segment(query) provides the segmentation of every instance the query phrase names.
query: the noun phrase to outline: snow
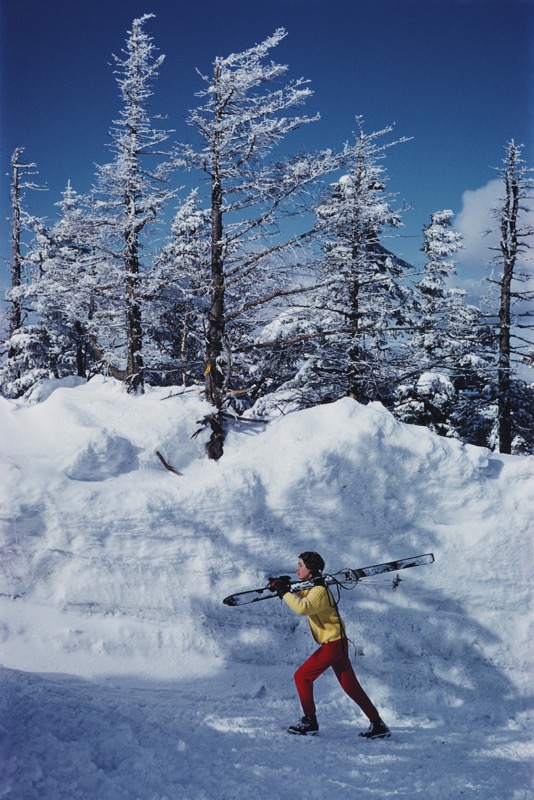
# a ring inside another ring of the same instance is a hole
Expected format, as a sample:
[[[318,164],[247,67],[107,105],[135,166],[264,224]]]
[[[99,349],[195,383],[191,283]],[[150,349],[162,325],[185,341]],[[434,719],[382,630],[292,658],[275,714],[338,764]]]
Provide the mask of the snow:
[[[192,438],[209,408],[195,389],[149,389],[144,396],[130,397],[117,382],[96,376],[88,384],[75,380],[46,382],[29,398],[15,402],[0,398],[1,467],[0,482],[1,563],[0,568],[0,799],[20,800],[245,800],[259,796],[319,800],[330,798],[531,800],[532,756],[530,612],[531,531],[534,514],[534,458],[501,456],[398,422],[377,402],[364,407],[350,398],[272,419],[268,424],[252,422],[231,426],[222,460],[213,463],[203,456],[207,430]],[[433,551],[435,564],[401,572],[401,586],[393,592],[391,576],[379,576],[342,593],[341,608],[352,641],[351,654],[359,678],[394,733],[391,739],[370,743],[356,736],[367,722],[328,673],[315,684],[321,734],[313,739],[289,736],[284,729],[301,716],[291,674],[314,647],[306,623],[277,600],[231,609],[220,602],[231,592],[263,585],[268,574],[295,572],[297,554],[306,549],[320,550],[330,572]],[[155,450],[183,475],[164,470]]]

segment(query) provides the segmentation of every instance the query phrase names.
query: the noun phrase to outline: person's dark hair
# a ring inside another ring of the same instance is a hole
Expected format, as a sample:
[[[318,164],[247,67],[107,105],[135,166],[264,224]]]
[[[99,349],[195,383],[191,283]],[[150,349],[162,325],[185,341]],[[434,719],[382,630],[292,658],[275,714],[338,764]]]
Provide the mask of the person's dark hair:
[[[325,563],[323,559],[319,553],[312,551],[305,551],[299,555],[299,557],[305,565],[312,573],[312,575],[320,575],[324,569]]]

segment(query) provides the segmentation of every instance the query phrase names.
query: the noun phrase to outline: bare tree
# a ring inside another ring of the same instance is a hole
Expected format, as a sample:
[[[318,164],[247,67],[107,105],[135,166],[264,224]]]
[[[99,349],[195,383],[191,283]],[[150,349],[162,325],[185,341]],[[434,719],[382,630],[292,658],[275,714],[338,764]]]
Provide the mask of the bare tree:
[[[532,246],[534,227],[532,223],[533,206],[527,203],[533,199],[534,182],[530,175],[534,170],[527,167],[521,156],[522,147],[511,140],[506,147],[506,157],[500,170],[505,190],[504,196],[499,206],[494,209],[494,216],[498,223],[500,232],[499,253],[494,260],[498,265],[500,273],[498,279],[490,279],[497,284],[499,292],[499,307],[497,324],[498,344],[497,391],[499,452],[511,454],[513,435],[512,402],[512,378],[515,360],[527,361],[532,358],[533,341],[529,334],[532,330],[532,310],[519,310],[519,303],[531,302],[534,298],[534,291],[528,288],[527,255]]]
[[[24,148],[20,147],[15,149],[11,158],[12,172],[11,194],[12,216],[11,242],[12,246],[11,283],[12,294],[11,303],[11,311],[9,319],[9,336],[22,326],[22,304],[20,295],[17,291],[22,284],[24,259],[22,253],[22,236],[24,211],[22,205],[24,189],[42,190],[45,188],[25,179],[29,176],[37,174],[36,163],[24,162],[23,158]]]

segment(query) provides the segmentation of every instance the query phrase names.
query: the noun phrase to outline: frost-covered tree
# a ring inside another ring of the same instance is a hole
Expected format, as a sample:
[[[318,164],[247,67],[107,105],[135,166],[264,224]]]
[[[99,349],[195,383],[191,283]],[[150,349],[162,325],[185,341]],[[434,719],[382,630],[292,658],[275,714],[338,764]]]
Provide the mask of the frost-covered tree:
[[[34,239],[28,242],[24,260],[24,280],[18,285],[12,288],[8,294],[9,299],[18,303],[23,313],[20,326],[14,330],[8,341],[8,357],[2,364],[0,370],[0,384],[3,394],[10,397],[19,397],[34,386],[40,380],[60,376],[57,369],[58,357],[58,343],[54,330],[49,330],[46,321],[40,319],[34,309],[32,292],[34,276],[39,274],[50,245],[49,232],[41,219],[25,216],[25,224],[34,230]]]
[[[352,145],[347,144],[338,160],[344,173],[327,191],[316,209],[317,219],[316,234],[323,251],[320,261],[320,277],[311,302],[286,308],[262,330],[257,347],[273,347],[274,355],[269,358],[278,369],[281,380],[273,386],[276,396],[262,402],[262,407],[285,405],[290,407],[311,405],[333,399],[349,392],[358,399],[379,398],[384,401],[391,393],[398,369],[398,355],[395,339],[407,320],[409,292],[403,280],[411,271],[411,266],[388,250],[382,241],[389,232],[401,226],[401,211],[393,207],[394,195],[388,192],[386,172],[382,162],[389,147],[397,143],[382,144],[379,139],[393,130],[389,128],[369,135],[364,132],[361,117],[356,117],[358,129]],[[274,349],[276,345],[284,349],[278,353]]]
[[[422,249],[427,258],[422,279],[415,282],[413,324],[405,346],[406,352],[407,376],[397,387],[395,392],[394,409],[399,418],[407,422],[427,425],[437,432],[445,435],[453,433],[451,419],[456,393],[450,372],[459,362],[465,350],[464,337],[472,330],[468,327],[469,309],[463,306],[463,293],[449,286],[449,278],[455,274],[456,266],[452,257],[462,245],[461,235],[454,231],[451,225],[453,213],[450,209],[431,214],[430,223],[424,227],[424,243]]]
[[[451,281],[456,273],[455,254],[462,245],[462,238],[452,227],[453,211],[445,210],[432,214],[429,224],[425,226],[423,250],[427,258],[422,279],[415,282],[413,327],[405,344],[407,370],[404,379],[397,387],[393,409],[396,415],[405,422],[425,425],[443,435],[460,437],[478,444],[486,444],[489,367],[491,356],[489,332],[478,308],[465,302],[465,292],[451,286]]]
[[[21,397],[37,383],[42,380],[58,377],[54,362],[54,344],[51,340],[45,327],[39,324],[28,323],[23,325],[14,332],[9,340],[10,356],[0,365],[0,391],[5,397],[16,398]]]
[[[37,173],[36,163],[26,162],[23,158],[24,148],[20,147],[13,152],[11,160],[12,171],[11,194],[12,223],[11,228],[11,246],[12,251],[11,268],[11,294],[9,298],[11,305],[11,312],[9,316],[9,334],[12,335],[23,324],[23,308],[19,290],[24,281],[24,270],[25,258],[23,252],[23,232],[32,230],[35,220],[24,207],[24,198],[26,190],[43,191],[44,187],[28,179]]]
[[[91,339],[96,340],[96,332],[93,328],[98,301],[97,266],[99,258],[94,245],[96,220],[84,201],[71,186],[70,181],[61,201],[57,205],[59,212],[58,220],[51,228],[41,225],[36,229],[34,245],[30,259],[33,268],[30,282],[24,289],[25,300],[47,331],[49,339],[54,342],[54,363],[57,375],[75,374],[84,378],[95,364],[91,354]]]
[[[24,199],[27,190],[46,190],[30,178],[37,173],[36,165],[23,159],[24,148],[15,148],[11,161],[12,171],[11,194],[12,219],[11,234],[12,255],[11,262],[11,287],[6,294],[6,299],[10,305],[8,316],[8,337],[2,348],[2,355],[6,356],[0,368],[0,391],[10,397],[19,397],[37,378],[48,376],[49,372],[46,360],[47,343],[45,330],[37,324],[28,324],[28,310],[24,304],[24,293],[28,278],[28,250],[31,244],[28,234],[33,236],[34,229],[42,225],[41,221],[31,215],[25,206]]]
[[[255,353],[254,366],[251,372],[252,388],[250,394],[254,400],[255,413],[266,415],[314,405],[323,401],[326,395],[324,377],[318,374],[316,358],[317,344],[319,332],[310,303],[291,303],[278,311],[276,315],[261,327],[250,348]]]
[[[143,295],[144,269],[142,258],[143,238],[150,224],[155,220],[174,193],[168,186],[170,163],[166,153],[161,149],[170,132],[152,127],[157,117],[150,115],[149,102],[152,95],[152,84],[164,59],[164,55],[156,56],[152,39],[144,30],[145,22],[154,15],[146,14],[133,21],[122,57],[114,56],[115,72],[123,103],[119,118],[110,130],[111,146],[116,158],[109,164],[99,167],[97,189],[97,208],[101,216],[99,248],[101,252],[102,283],[108,281],[109,325],[107,352],[111,364],[123,364],[124,376],[129,391],[142,391],[144,380],[142,300]],[[122,336],[116,329],[116,317],[122,318]],[[125,342],[124,347],[113,354],[121,339]]]
[[[532,275],[532,238],[534,234],[534,211],[533,198],[534,181],[531,176],[534,170],[527,167],[521,155],[522,148],[512,140],[507,146],[503,167],[499,170],[504,186],[504,195],[499,204],[493,211],[500,235],[497,255],[493,260],[493,273],[490,278],[498,290],[498,311],[495,321],[498,351],[497,375],[498,449],[504,453],[511,453],[514,439],[514,382],[519,364],[532,366],[534,350],[532,302],[534,298],[534,292],[531,287]]]
[[[204,76],[205,89],[199,93],[205,103],[190,113],[189,122],[203,141],[203,148],[184,147],[182,153],[188,164],[204,171],[210,179],[210,282],[206,332],[206,394],[217,410],[212,420],[213,436],[207,452],[214,458],[221,457],[223,439],[221,411],[230,385],[233,353],[238,350],[241,334],[255,324],[250,315],[268,302],[287,293],[292,283],[284,272],[280,256],[306,237],[306,232],[297,233],[283,223],[297,213],[298,203],[312,182],[333,166],[334,160],[330,153],[273,159],[273,151],[291,131],[316,119],[294,113],[312,94],[307,81],[300,79],[284,83],[288,67],[268,59],[269,53],[287,34],[279,28],[271,37],[246,51],[215,59],[212,75]]]
[[[171,232],[168,240],[157,255],[146,281],[145,290],[147,345],[147,371],[153,376],[157,375],[160,382],[179,381],[184,385],[196,381],[201,382],[204,369],[205,347],[204,326],[208,308],[209,220],[207,212],[200,207],[196,188],[177,209],[171,224]]]
[[[393,207],[394,195],[388,191],[386,171],[382,163],[387,150],[397,142],[382,144],[380,138],[391,133],[391,127],[368,135],[364,132],[362,119],[358,116],[354,143],[345,146],[342,156],[342,164],[346,171],[330,188],[316,210],[319,230],[323,243],[321,289],[313,308],[307,311],[311,326],[321,337],[301,376],[307,389],[314,385],[310,398],[339,396],[349,391],[357,398],[385,398],[395,371],[394,343],[396,334],[406,321],[407,287],[402,283],[410,266],[389,251],[381,242],[387,233],[401,226],[401,211]]]
[[[12,212],[12,228],[11,233],[12,253],[11,276],[11,288],[16,289],[22,285],[23,262],[21,250],[21,236],[22,228],[21,217],[22,213],[21,186],[21,170],[36,166],[20,164],[23,148],[17,148],[14,152],[11,159],[12,171],[11,196]],[[9,328],[10,336],[22,325],[22,309],[20,299],[15,297],[11,302],[11,310]]]
[[[456,274],[456,265],[452,257],[463,245],[461,235],[452,228],[452,220],[454,215],[451,210],[444,210],[432,214],[429,224],[424,227],[424,243],[422,249],[427,258],[424,270],[424,276],[417,284],[420,296],[421,317],[423,328],[428,318],[430,328],[437,319],[441,319],[446,314],[448,306],[457,293],[449,288],[448,280],[451,276]]]

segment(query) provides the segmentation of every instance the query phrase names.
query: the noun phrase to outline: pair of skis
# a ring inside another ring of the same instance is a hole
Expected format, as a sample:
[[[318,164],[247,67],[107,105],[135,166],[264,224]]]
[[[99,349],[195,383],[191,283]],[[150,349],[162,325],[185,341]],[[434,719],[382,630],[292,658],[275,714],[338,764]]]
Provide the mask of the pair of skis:
[[[426,554],[356,569],[345,569],[333,574],[328,574],[318,579],[291,582],[290,592],[296,592],[312,588],[319,582],[323,585],[329,586],[336,585],[344,588],[346,584],[355,584],[361,579],[385,573],[433,563],[435,556],[431,553]],[[278,597],[278,595],[266,587],[235,593],[223,599],[223,604],[233,607]],[[394,584],[401,581],[398,576]]]

